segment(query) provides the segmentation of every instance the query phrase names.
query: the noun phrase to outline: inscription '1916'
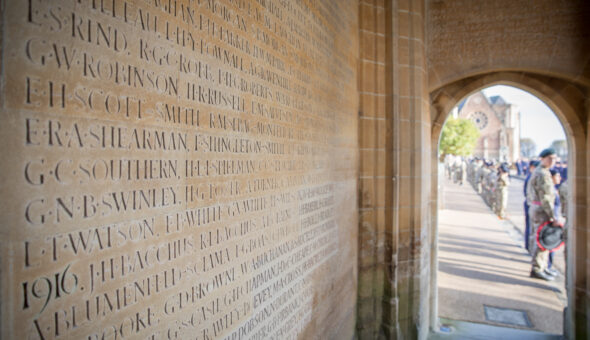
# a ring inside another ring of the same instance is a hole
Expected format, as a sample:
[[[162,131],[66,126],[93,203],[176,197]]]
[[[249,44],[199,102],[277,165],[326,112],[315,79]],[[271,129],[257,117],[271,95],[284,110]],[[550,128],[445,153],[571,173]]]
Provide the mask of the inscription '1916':
[[[14,314],[13,323],[3,321],[3,337],[30,338],[86,338],[91,339],[156,338],[297,338],[313,318],[325,319],[316,305],[346,293],[339,288],[349,285],[315,285],[317,275],[345,276],[355,262],[348,251],[338,252],[341,235],[350,235],[356,215],[341,198],[354,196],[355,165],[347,163],[355,155],[350,133],[356,131],[355,103],[354,36],[342,43],[339,33],[351,31],[342,9],[354,18],[355,6],[320,2],[256,1],[230,1],[26,0],[21,4],[6,2],[3,46],[6,77],[4,115],[14,114],[15,125],[0,126],[0,134],[16,140],[7,165],[7,197],[15,197],[15,221],[9,221],[12,254],[3,249],[2,257],[14,258],[15,269],[1,268],[16,296],[2,296],[4,316]],[[341,321],[341,312],[336,311],[333,320]]]

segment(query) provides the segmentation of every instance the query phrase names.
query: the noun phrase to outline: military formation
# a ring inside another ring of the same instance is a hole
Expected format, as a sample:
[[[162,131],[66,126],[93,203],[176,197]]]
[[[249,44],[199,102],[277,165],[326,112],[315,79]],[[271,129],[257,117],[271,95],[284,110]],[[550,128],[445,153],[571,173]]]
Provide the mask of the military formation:
[[[567,180],[567,163],[558,162],[555,150],[550,148],[542,151],[537,159],[529,160],[519,160],[515,164],[501,163],[476,157],[468,159],[462,157],[450,155],[445,156],[444,163],[446,176],[455,183],[462,185],[468,181],[485,202],[500,219],[505,219],[508,200],[508,190],[510,183],[510,173],[511,169],[519,178],[524,178],[523,192],[526,198],[523,203],[525,214],[524,246],[532,256],[531,277],[549,281],[553,280],[560,273],[552,268],[553,258],[553,252],[564,244],[565,226],[567,214],[568,185]]]
[[[479,158],[467,159],[459,156],[447,155],[445,158],[445,171],[448,178],[461,185],[465,183],[469,182],[482,197],[486,204],[501,218],[505,218],[508,199],[508,188],[510,181],[509,176],[510,166],[506,163],[498,163],[490,160],[486,160]]]

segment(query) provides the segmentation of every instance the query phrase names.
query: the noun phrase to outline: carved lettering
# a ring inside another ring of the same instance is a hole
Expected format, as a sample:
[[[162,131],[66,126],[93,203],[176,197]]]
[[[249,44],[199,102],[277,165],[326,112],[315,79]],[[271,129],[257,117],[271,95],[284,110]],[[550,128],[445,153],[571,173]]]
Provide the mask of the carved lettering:
[[[215,0],[28,0],[6,3],[3,10],[3,108],[7,124],[0,127],[10,147],[3,168],[6,180],[5,244],[0,257],[11,259],[11,268],[1,268],[12,296],[2,296],[4,316],[12,314],[11,321],[3,322],[2,336],[15,338],[156,339],[192,339],[298,338],[313,318],[326,319],[316,304],[355,292],[339,281],[329,287],[313,278],[330,274],[327,282],[351,272],[356,261],[343,238],[354,234],[356,181],[357,81],[354,43],[358,37],[342,33],[359,31],[353,25],[359,9],[346,3],[275,1]],[[329,319],[343,320],[341,310]]]

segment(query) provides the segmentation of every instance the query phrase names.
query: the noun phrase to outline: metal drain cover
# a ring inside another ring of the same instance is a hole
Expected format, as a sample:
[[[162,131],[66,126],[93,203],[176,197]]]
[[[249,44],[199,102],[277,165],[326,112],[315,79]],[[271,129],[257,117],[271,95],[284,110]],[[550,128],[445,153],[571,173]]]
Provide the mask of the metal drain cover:
[[[488,321],[506,324],[526,327],[533,328],[532,324],[529,319],[527,312],[523,310],[511,309],[504,308],[484,305],[485,316]]]

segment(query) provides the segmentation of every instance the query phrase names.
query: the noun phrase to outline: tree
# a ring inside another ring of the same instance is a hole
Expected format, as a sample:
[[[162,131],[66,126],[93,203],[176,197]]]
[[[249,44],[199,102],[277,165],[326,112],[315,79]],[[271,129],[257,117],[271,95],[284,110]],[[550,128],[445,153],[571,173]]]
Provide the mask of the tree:
[[[556,153],[559,157],[563,159],[567,159],[568,152],[567,149],[567,142],[564,140],[554,140],[551,145],[552,148],[555,149]]]
[[[535,157],[536,153],[536,143],[530,138],[522,138],[520,141],[521,155],[524,157],[531,158]]]
[[[449,154],[464,156],[472,155],[476,144],[480,134],[479,130],[471,120],[460,118],[449,118],[443,128],[440,144],[440,152],[442,157]]]

